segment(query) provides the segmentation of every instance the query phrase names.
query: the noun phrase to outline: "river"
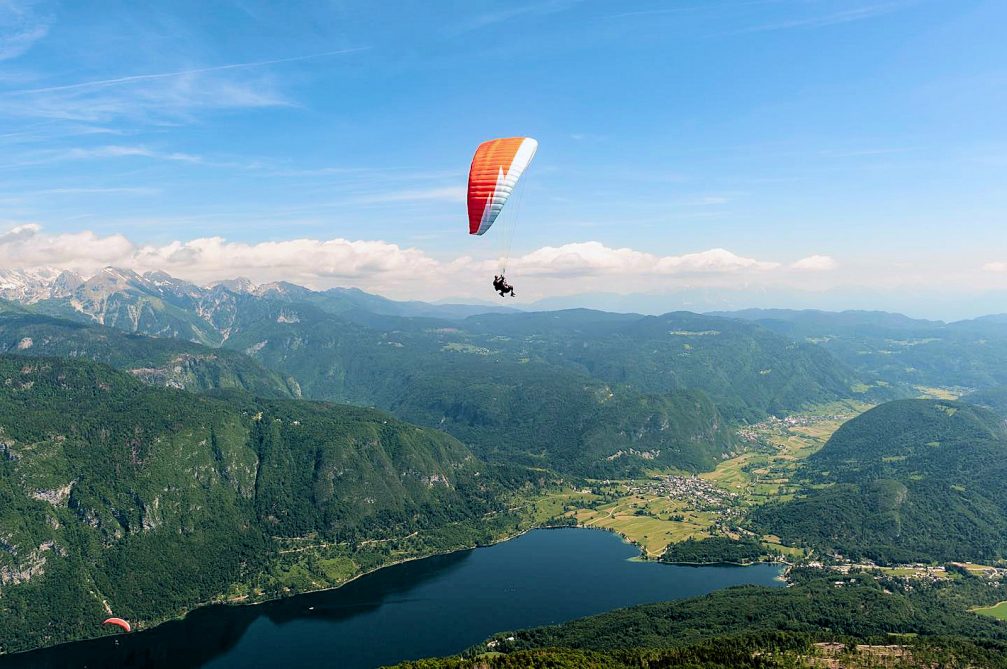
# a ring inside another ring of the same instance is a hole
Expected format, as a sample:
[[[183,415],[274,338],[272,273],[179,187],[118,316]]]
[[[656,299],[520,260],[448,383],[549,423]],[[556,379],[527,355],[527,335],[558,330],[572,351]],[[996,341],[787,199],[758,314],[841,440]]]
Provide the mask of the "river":
[[[167,623],[147,631],[68,644],[30,653],[0,657],[0,667],[32,668],[81,667],[248,669],[261,667],[367,669],[408,659],[454,654],[496,632],[565,621],[630,605],[690,597],[738,584],[780,585],[778,566],[679,566],[630,560],[639,552],[612,533],[584,529],[537,530],[502,544],[399,564],[367,575],[338,589],[304,595],[255,606],[212,606],[197,610],[182,620]]]

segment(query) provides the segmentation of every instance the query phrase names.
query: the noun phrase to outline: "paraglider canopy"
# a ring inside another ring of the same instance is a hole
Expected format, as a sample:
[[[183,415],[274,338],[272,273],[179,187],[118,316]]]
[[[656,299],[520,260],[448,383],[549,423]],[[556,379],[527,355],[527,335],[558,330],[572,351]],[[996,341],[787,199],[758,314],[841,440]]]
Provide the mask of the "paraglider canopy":
[[[131,627],[129,623],[125,620],[121,618],[113,617],[107,619],[102,623],[105,625],[114,625],[119,627],[126,632],[131,632]]]
[[[513,137],[489,140],[479,146],[472,161],[468,184],[468,204],[469,232],[473,235],[482,235],[493,225],[513,191],[519,179],[534,157],[539,142],[529,137]]]

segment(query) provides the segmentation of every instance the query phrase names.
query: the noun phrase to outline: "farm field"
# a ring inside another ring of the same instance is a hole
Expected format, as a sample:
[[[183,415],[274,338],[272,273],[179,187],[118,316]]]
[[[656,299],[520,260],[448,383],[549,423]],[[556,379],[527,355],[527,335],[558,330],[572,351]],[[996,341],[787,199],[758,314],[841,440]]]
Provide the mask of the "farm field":
[[[721,514],[711,511],[698,511],[691,508],[689,504],[653,494],[641,494],[623,498],[616,502],[601,506],[596,509],[581,509],[573,514],[580,526],[607,529],[618,533],[640,547],[647,557],[656,559],[662,555],[669,544],[691,538],[710,536]]]

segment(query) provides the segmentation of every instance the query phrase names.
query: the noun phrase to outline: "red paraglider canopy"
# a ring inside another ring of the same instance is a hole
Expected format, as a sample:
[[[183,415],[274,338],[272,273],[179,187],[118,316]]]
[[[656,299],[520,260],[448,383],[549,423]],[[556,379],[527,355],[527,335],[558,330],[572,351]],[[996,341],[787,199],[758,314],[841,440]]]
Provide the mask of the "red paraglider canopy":
[[[119,627],[126,632],[131,632],[131,626],[126,620],[119,618],[114,617],[106,619],[103,623],[105,625],[114,625]]]

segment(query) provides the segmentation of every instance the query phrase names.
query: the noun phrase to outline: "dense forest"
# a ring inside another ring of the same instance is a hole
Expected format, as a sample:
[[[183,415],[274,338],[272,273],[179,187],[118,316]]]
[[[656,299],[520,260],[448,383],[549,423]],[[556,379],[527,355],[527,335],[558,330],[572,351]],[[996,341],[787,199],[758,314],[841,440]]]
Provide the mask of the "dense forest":
[[[873,311],[828,312],[814,310],[752,309],[735,312],[722,312],[717,315],[751,322],[789,338],[816,344],[853,369],[863,378],[897,385],[972,388],[986,388],[1007,384],[1007,329],[1002,316],[991,316],[949,323],[911,318],[899,314]]]
[[[746,537],[736,540],[721,536],[714,536],[701,539],[690,538],[680,542],[670,544],[661,557],[662,561],[674,563],[698,564],[723,563],[745,564],[755,562],[773,555],[773,552],[756,539]]]
[[[844,424],[820,451],[808,459],[800,471],[807,488],[794,499],[756,510],[754,520],[789,542],[809,546],[826,555],[836,552],[853,559],[868,558],[882,563],[893,562],[966,560],[987,561],[1007,556],[1007,431],[1001,418],[989,410],[964,403],[929,400],[905,400],[883,404]]]
[[[806,634],[781,632],[758,635],[737,635],[672,649],[630,649],[607,651],[596,651],[562,648],[546,648],[502,653],[487,653],[471,658],[459,657],[413,661],[395,665],[395,669],[816,669],[823,666],[847,669],[916,669],[926,667],[1003,669],[1007,664],[1004,645],[978,643],[962,638],[906,639],[895,645],[872,646],[850,643],[813,643]]]

